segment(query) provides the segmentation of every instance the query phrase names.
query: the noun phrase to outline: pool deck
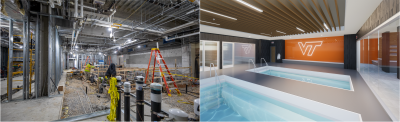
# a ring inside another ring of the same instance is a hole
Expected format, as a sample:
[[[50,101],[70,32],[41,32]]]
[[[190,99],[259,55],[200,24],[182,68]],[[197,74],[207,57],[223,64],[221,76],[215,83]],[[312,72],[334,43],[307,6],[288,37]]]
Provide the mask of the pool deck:
[[[358,72],[355,70],[350,70],[346,69],[325,67],[302,65],[295,64],[275,63],[267,63],[272,66],[297,69],[329,73],[346,75],[350,75],[354,87],[354,91],[350,91],[319,85],[293,80],[272,76],[252,72],[244,71],[250,69],[247,64],[232,67],[218,70],[218,75],[225,75],[229,76],[274,89],[295,95],[312,100],[361,114],[363,121],[392,121],[391,117],[390,117],[369,87]],[[206,78],[210,77],[209,71],[200,72],[200,78]],[[259,67],[260,63],[255,65]],[[214,76],[214,70],[211,75]],[[253,66],[250,68],[254,68]]]

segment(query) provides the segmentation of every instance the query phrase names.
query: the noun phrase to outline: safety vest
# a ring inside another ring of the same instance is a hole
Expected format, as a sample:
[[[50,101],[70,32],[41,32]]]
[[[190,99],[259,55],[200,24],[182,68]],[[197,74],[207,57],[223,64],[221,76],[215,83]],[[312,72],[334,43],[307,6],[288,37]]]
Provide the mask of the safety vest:
[[[85,72],[90,72],[91,67],[90,64],[87,64],[86,69],[85,67]]]

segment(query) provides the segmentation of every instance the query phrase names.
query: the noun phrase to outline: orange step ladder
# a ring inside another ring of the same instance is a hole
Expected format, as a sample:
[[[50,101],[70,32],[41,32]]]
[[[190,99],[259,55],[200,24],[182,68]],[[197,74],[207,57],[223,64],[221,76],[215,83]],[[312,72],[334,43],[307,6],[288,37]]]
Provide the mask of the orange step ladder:
[[[177,91],[178,95],[182,95],[181,94],[177,86],[173,77],[171,76],[173,76],[170,72],[167,65],[160,52],[158,48],[152,48],[151,51],[150,60],[149,58],[148,68],[146,73],[145,82],[146,83],[148,75],[149,75],[149,70],[151,63],[151,59],[153,55],[153,51],[154,53],[154,61],[152,77],[152,83],[154,82],[154,78],[155,66],[156,62],[157,62],[159,66],[158,66],[165,85],[168,96],[171,96],[170,92],[175,89]],[[159,59],[161,59],[169,75],[168,76],[170,77],[171,81],[167,81],[164,74],[163,75],[162,66],[160,63]],[[173,88],[169,88],[168,84],[172,84],[171,83],[175,86]]]

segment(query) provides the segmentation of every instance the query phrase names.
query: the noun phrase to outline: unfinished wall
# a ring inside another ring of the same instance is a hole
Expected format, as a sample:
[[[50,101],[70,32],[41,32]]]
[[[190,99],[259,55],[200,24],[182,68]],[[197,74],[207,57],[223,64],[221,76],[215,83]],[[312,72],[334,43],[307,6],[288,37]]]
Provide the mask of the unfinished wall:
[[[123,55],[122,54],[123,62],[125,67],[132,67],[147,68],[149,61],[150,55],[150,51],[146,53],[131,54]],[[177,67],[182,67],[182,49],[180,48],[176,48],[174,49],[160,50],[161,53],[165,61],[169,67],[175,67],[175,59]],[[152,59],[152,65],[154,61],[154,55]]]

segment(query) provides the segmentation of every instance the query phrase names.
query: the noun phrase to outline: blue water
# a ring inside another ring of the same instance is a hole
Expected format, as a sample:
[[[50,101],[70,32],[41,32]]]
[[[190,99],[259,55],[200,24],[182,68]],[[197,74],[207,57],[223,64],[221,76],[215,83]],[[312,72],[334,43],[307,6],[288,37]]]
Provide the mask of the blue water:
[[[284,72],[272,70],[267,70],[269,71],[262,72],[260,73],[273,76],[285,78],[307,82],[321,85],[333,87],[349,90],[351,90],[350,82],[349,81],[345,81],[329,79],[316,77],[304,75],[295,74],[291,73]]]
[[[213,86],[206,87],[201,89],[200,102],[200,120],[203,121],[331,121],[331,120],[309,112],[305,110],[295,107],[271,98],[262,95],[248,90],[232,84],[224,82],[221,87]]]

